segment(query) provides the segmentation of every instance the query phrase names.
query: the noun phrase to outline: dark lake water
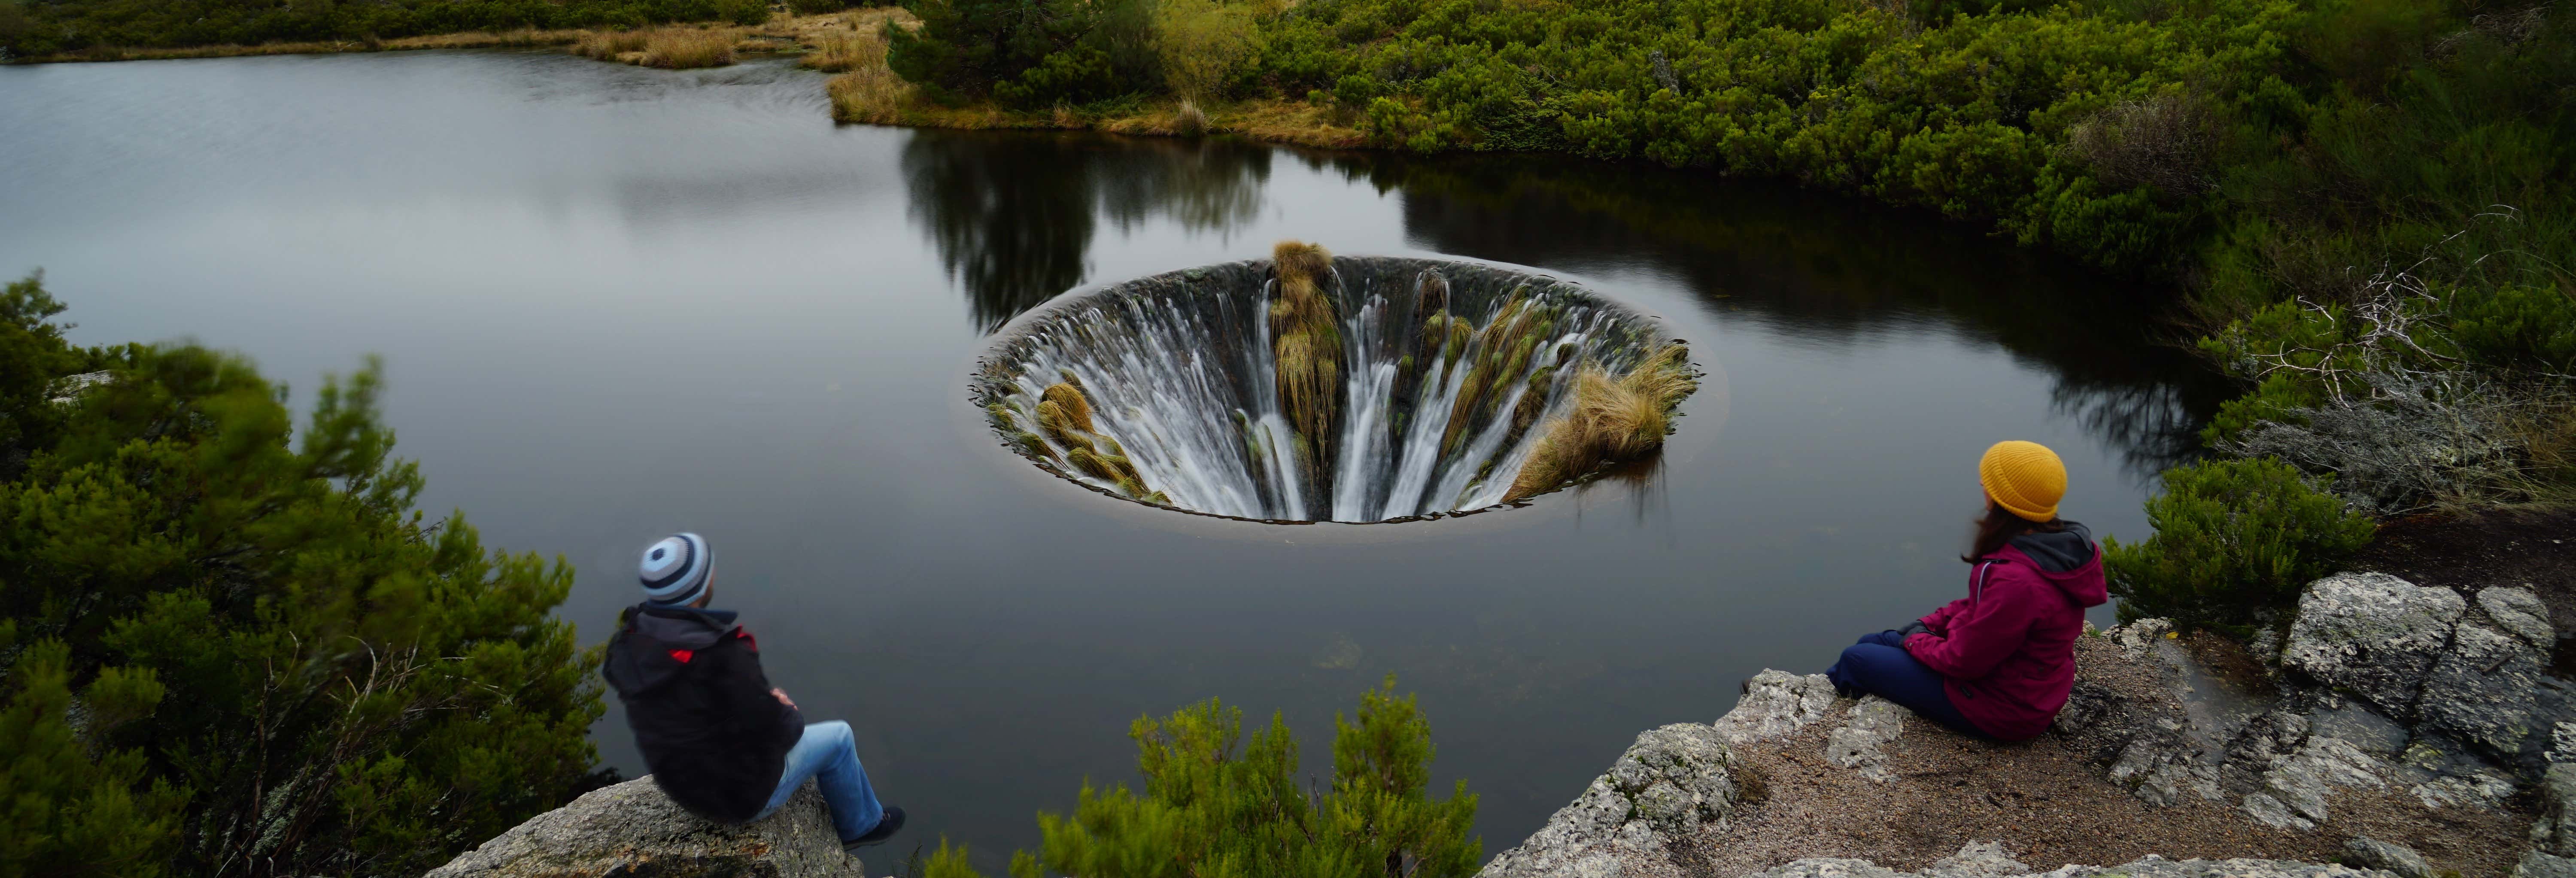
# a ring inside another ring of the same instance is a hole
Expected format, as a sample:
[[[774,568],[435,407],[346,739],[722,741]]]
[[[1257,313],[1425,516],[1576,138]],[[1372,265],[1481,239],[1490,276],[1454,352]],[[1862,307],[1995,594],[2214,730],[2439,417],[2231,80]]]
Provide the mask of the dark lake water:
[[[1306,745],[1306,772],[1329,775],[1330,716],[1387,673],[1420,696],[1438,742],[1435,788],[1465,777],[1478,794],[1489,855],[1536,828],[1647,727],[1717,718],[1762,667],[1818,671],[1858,632],[1893,626],[1964,590],[1957,554],[1979,500],[1973,461],[1994,440],[2023,437],[2056,447],[2072,469],[2068,515],[2127,539],[2147,535],[2139,501],[2210,395],[2185,354],[2154,343],[2157,293],[1923,217],[1695,174],[1535,157],[1428,159],[1080,136],[922,132],[830,124],[818,77],[772,62],[675,74],[529,52],[290,57],[0,68],[0,272],[44,267],[83,343],[189,338],[249,355],[308,400],[321,375],[386,356],[401,447],[429,475],[426,509],[464,508],[490,544],[565,556],[581,570],[564,614],[595,642],[634,594],[633,553],[664,532],[696,529],[716,545],[720,604],[744,611],[777,681],[815,718],[849,718],[881,793],[914,813],[913,841],[949,836],[995,857],[1035,841],[1034,811],[1069,808],[1080,782],[1133,777],[1128,721],[1210,696],[1289,720]],[[1450,254],[1536,266],[1583,280],[1669,322],[1709,374],[1659,469],[1493,513],[1411,524],[1275,526],[1162,513],[1059,482],[998,448],[964,403],[965,375],[992,327],[1072,286],[1263,254],[1282,237],[1311,238],[1344,253]],[[614,710],[595,735],[605,761],[641,771]]]

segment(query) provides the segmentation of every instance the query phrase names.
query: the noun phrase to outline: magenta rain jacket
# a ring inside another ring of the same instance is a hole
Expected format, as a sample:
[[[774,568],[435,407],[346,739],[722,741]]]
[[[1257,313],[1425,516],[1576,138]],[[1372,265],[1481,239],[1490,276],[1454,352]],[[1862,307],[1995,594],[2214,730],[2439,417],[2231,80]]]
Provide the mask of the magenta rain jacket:
[[[1929,631],[1912,635],[1902,644],[1912,656],[1943,676],[1946,693],[1960,713],[1981,730],[2001,740],[2024,740],[2045,732],[2068,697],[2074,677],[2073,643],[2082,632],[2084,610],[2108,600],[2099,548],[2081,525],[2069,523],[2064,532],[2024,534],[1971,566],[1968,597],[1953,602],[1920,619]]]

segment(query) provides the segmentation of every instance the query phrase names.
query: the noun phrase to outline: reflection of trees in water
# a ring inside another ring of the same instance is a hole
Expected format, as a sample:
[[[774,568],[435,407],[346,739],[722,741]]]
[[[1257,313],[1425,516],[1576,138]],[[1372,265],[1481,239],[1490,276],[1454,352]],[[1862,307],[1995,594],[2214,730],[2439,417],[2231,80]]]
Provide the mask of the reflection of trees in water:
[[[1403,191],[1407,233],[1421,246],[1477,257],[1610,271],[1640,270],[1673,275],[1707,297],[1706,306],[1763,320],[1776,333],[1814,343],[1856,347],[1876,335],[1930,322],[1990,340],[2019,359],[2047,368],[2054,375],[2053,405],[2125,455],[2129,468],[2142,477],[2196,452],[2196,427],[2223,397],[2224,386],[2193,355],[2159,338],[2160,304],[2176,298],[2170,292],[2122,282],[1931,217],[1792,189],[1633,166],[1496,156],[1423,160],[1394,156],[1339,156],[1325,160],[1352,178]]]
[[[965,288],[974,325],[987,331],[1086,279],[1088,246],[1103,217],[1124,231],[1160,216],[1189,228],[1229,235],[1258,215],[1272,151],[1225,144],[1014,134],[917,132],[904,147],[902,162],[910,197],[910,214],[936,247],[949,277]]]

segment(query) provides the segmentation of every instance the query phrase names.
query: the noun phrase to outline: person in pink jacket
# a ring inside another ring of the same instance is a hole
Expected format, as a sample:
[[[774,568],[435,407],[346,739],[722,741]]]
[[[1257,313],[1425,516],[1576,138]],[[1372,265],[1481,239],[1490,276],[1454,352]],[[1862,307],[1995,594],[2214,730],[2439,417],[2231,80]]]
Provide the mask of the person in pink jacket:
[[[1876,694],[1954,729],[1977,736],[2007,741],[2029,739],[2045,731],[2067,699],[2074,677],[2073,643],[2082,632],[2085,609],[2108,601],[2099,548],[2083,526],[2057,517],[2066,482],[2062,461],[2047,448],[2031,442],[2005,441],[1987,450],[1978,467],[1988,506],[1964,560],[1970,564],[1967,595],[1900,629],[1868,635],[1846,650],[1826,675],[1844,695]]]

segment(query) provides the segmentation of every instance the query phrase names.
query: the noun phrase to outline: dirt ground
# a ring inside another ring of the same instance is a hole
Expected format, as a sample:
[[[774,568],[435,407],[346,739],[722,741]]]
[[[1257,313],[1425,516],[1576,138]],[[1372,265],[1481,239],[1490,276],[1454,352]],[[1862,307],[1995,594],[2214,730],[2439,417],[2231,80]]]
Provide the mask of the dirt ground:
[[[1973,841],[2000,841],[2015,858],[2042,871],[2067,864],[2116,865],[2153,853],[2170,859],[2250,857],[2324,862],[2339,856],[2346,838],[2363,835],[2415,847],[2440,870],[2457,870],[2465,878],[2505,876],[2524,847],[2531,814],[2514,812],[2425,811],[2402,788],[2376,792],[2344,790],[2329,803],[2331,818],[2314,833],[2270,829],[2227,804],[2198,800],[2163,808],[2144,802],[2106,778],[2104,741],[2050,734],[2031,742],[2001,745],[1970,740],[1911,717],[1901,738],[1887,746],[1888,770],[1898,778],[1882,785],[1824,761],[1825,737],[1838,722],[1822,721],[1791,737],[1743,749],[1766,787],[1764,800],[1744,807],[1730,832],[1707,834],[1685,862],[1703,875],[1733,878],[1799,858],[1854,857],[1901,870],[1917,870]],[[2128,662],[2103,638],[2085,638],[2079,649],[2079,675],[2127,696],[2177,706],[2153,662]],[[2193,644],[2191,652],[2226,651],[2222,644]]]
[[[2566,642],[2576,634],[2576,508],[2520,507],[2471,513],[2427,514],[2388,521],[2354,561],[2353,568],[2392,574],[2419,585],[2448,587],[2466,592],[2489,586],[2526,586],[2535,590],[2548,607],[2561,641],[2556,663],[2563,676],[2576,656]]]

